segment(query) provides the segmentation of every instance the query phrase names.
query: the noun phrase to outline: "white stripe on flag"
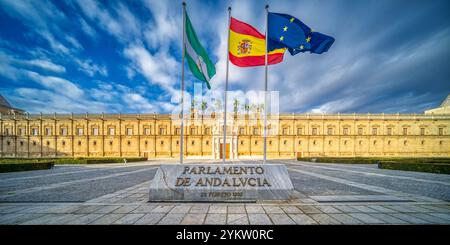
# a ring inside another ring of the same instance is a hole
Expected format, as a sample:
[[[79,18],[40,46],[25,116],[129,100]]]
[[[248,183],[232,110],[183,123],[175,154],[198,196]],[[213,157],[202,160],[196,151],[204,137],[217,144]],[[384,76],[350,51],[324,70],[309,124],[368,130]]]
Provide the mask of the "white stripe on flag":
[[[202,56],[197,55],[197,54],[190,44],[189,40],[187,39],[186,45],[186,49],[189,56],[198,64],[197,61],[200,61],[200,69],[203,74],[205,78],[209,83],[210,79],[210,78],[208,73],[206,64],[201,57]]]

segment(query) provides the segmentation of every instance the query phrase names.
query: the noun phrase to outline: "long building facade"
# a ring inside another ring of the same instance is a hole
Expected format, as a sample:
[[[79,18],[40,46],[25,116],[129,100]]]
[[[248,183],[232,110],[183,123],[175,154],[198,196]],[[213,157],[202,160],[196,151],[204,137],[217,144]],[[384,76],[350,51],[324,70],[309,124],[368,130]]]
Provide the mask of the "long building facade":
[[[318,156],[347,157],[401,157],[450,157],[450,114],[429,114],[286,114],[275,116],[269,116],[267,131],[267,158],[293,158],[299,156],[309,157]],[[180,119],[172,119],[171,115],[151,114],[83,114],[17,115],[1,115],[0,124],[0,157],[121,157],[178,158],[180,150]],[[226,152],[222,152],[223,136],[223,116],[207,115],[192,113],[186,117],[184,124],[184,155],[188,158],[220,159],[223,153],[230,159],[262,158],[263,150],[263,122],[260,118],[249,115],[228,114],[227,127]]]

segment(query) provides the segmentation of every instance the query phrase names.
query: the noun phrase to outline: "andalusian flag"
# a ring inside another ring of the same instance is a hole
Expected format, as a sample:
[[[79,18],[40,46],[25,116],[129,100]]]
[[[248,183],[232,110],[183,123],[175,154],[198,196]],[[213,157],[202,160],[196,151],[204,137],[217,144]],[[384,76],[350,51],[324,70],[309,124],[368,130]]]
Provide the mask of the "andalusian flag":
[[[189,67],[194,76],[199,79],[205,82],[208,88],[211,89],[210,84],[210,79],[215,75],[216,71],[214,65],[209,58],[205,50],[200,43],[190,21],[186,11],[186,23],[185,30],[186,34],[185,53]]]
[[[265,57],[266,47],[265,36],[257,31],[255,28],[248,24],[240,21],[234,18],[231,18],[230,29],[229,52],[229,60],[234,64],[241,67],[258,66],[265,65]],[[268,65],[276,64],[283,61],[283,56],[287,48],[281,46],[278,48],[269,49],[268,56]],[[269,48],[271,45],[271,40],[269,40]]]

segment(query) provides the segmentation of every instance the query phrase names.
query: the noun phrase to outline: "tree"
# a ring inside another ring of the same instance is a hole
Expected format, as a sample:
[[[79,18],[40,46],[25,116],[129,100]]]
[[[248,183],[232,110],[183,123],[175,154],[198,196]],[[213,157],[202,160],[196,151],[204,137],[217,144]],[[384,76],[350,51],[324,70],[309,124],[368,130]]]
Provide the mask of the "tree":
[[[238,110],[239,102],[237,99],[234,99],[233,106],[234,106],[233,109],[235,114],[237,114]]]
[[[201,104],[201,109],[203,115],[204,113],[208,107],[208,105],[206,101],[202,101]]]
[[[215,100],[215,111],[217,111],[221,109],[222,109],[222,104],[221,100],[217,100],[219,99]]]

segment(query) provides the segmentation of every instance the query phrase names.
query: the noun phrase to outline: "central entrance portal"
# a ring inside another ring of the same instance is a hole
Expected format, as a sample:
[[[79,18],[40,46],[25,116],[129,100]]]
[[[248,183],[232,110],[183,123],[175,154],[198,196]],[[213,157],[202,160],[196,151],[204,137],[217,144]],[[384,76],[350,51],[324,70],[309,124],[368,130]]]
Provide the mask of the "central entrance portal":
[[[213,138],[212,151],[213,158],[217,160],[221,160],[224,155],[222,154],[225,154],[225,158],[228,160],[233,160],[238,159],[237,152],[237,137],[233,136],[227,137],[226,142],[226,149],[224,153],[223,150],[223,137],[218,136],[214,136]]]
[[[225,158],[228,159],[230,159],[230,143],[227,143],[226,146]],[[223,157],[223,143],[220,143],[220,159],[224,158]]]

